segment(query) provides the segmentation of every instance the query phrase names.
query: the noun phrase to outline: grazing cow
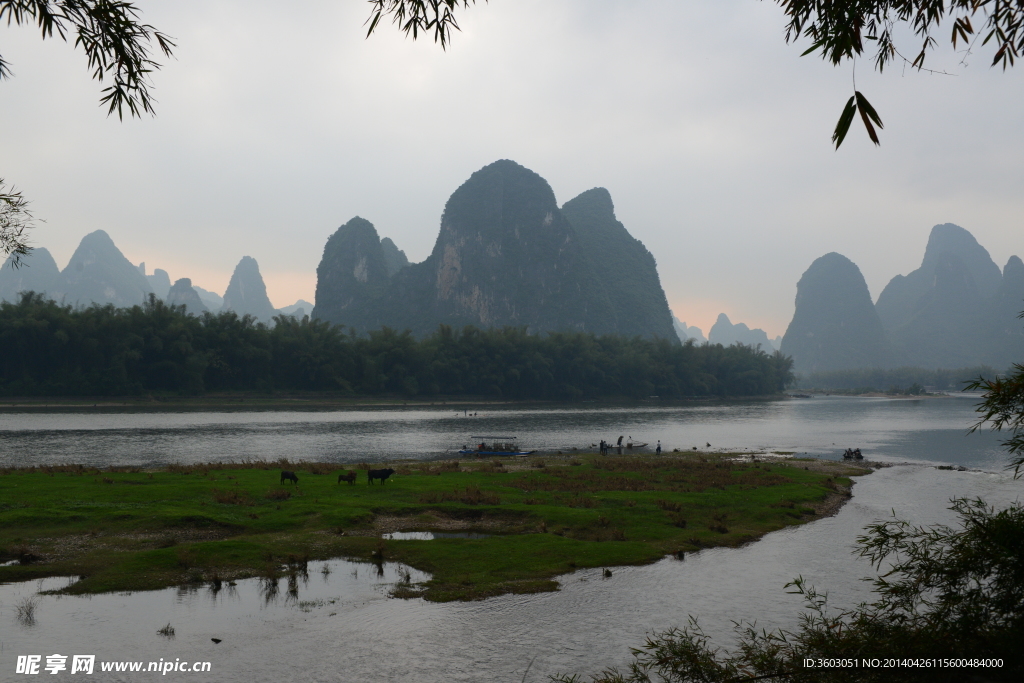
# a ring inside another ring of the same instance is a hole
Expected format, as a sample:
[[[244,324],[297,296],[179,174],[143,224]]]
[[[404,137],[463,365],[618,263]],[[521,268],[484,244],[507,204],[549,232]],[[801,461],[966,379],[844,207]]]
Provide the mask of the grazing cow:
[[[368,483],[372,485],[374,479],[380,479],[382,485],[384,484],[386,479],[392,475],[396,471],[390,468],[375,470],[368,470]]]
[[[347,481],[350,485],[353,484],[356,479],[356,472],[350,471],[346,474],[340,474],[338,477],[338,485],[343,481]]]
[[[280,478],[280,483],[284,483],[284,481],[289,480],[293,482],[297,487],[298,481],[298,477],[294,472],[286,471],[282,471]]]

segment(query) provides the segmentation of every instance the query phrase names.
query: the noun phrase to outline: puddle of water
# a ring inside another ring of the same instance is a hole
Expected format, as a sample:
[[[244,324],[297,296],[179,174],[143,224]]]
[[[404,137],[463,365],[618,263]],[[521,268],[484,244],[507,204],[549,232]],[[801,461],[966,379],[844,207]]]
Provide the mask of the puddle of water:
[[[387,540],[413,540],[426,541],[441,538],[481,539],[490,537],[490,534],[463,532],[421,532],[396,532],[385,534],[382,537]]]

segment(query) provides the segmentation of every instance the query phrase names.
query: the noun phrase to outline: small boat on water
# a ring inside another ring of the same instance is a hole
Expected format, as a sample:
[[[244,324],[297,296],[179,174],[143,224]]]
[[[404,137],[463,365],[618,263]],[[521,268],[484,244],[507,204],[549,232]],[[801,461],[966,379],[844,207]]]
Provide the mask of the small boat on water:
[[[529,456],[537,451],[523,451],[516,442],[516,436],[471,436],[476,445],[475,447],[464,446],[462,450],[458,451],[460,455],[493,456]]]
[[[600,445],[603,445],[602,453],[604,449],[613,449],[620,450],[624,448],[627,449],[639,449],[647,446],[648,442],[633,442],[632,437],[623,445],[623,436],[620,436],[615,444],[602,441]],[[599,448],[599,444],[591,444],[591,448]]]

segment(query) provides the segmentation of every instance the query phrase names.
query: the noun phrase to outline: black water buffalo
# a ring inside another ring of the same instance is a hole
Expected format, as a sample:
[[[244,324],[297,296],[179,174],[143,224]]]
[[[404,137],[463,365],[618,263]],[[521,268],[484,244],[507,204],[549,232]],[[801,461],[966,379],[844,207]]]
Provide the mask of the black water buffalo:
[[[347,481],[350,485],[353,484],[356,479],[356,472],[350,471],[346,474],[340,474],[338,477],[338,485],[343,481]]]
[[[375,470],[368,470],[368,483],[372,484],[374,479],[380,479],[382,484],[383,485],[388,477],[389,477],[396,471],[390,468]]]
[[[282,471],[280,478],[280,483],[283,483],[287,480],[291,480],[296,486],[298,483],[298,479],[297,475],[293,472],[287,471]]]

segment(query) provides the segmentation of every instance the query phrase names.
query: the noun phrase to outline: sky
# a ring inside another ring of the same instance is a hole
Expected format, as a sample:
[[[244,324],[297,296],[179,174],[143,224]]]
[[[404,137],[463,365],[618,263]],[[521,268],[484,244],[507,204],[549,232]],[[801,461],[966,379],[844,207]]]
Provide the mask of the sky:
[[[793,314],[796,283],[813,260],[835,250],[858,264],[875,299],[890,278],[919,266],[931,226],[951,221],[971,231],[1001,268],[1012,254],[1024,255],[1024,169],[1022,165],[1024,73],[988,67],[991,49],[965,56],[942,42],[927,64],[952,75],[929,74],[895,66],[878,75],[868,59],[836,68],[784,40],[785,17],[776,3],[749,0],[493,0],[465,11],[447,52],[428,39],[413,41],[388,24],[366,39],[369,4],[360,0],[174,0],[136,0],[144,21],[176,39],[175,55],[152,76],[157,114],[133,120],[107,116],[82,52],[58,40],[41,41],[35,27],[0,27],[0,54],[11,63],[14,78],[0,82],[0,175],[24,193],[41,222],[31,238],[64,266],[85,234],[103,228],[130,260],[223,294],[235,265],[246,254],[258,260],[272,303],[279,307],[314,298],[317,266],[328,236],[355,215],[363,216],[417,263],[430,255],[447,197],[476,170],[498,159],[510,158],[545,177],[561,204],[593,186],[610,190],[620,222],[653,253],[671,309],[679,318],[707,332],[720,312],[774,336],[783,334]],[[853,88],[853,78],[883,118],[882,146],[873,146],[857,121],[838,152],[831,145],[832,128]],[[919,40],[907,34],[904,54],[915,54]]]

